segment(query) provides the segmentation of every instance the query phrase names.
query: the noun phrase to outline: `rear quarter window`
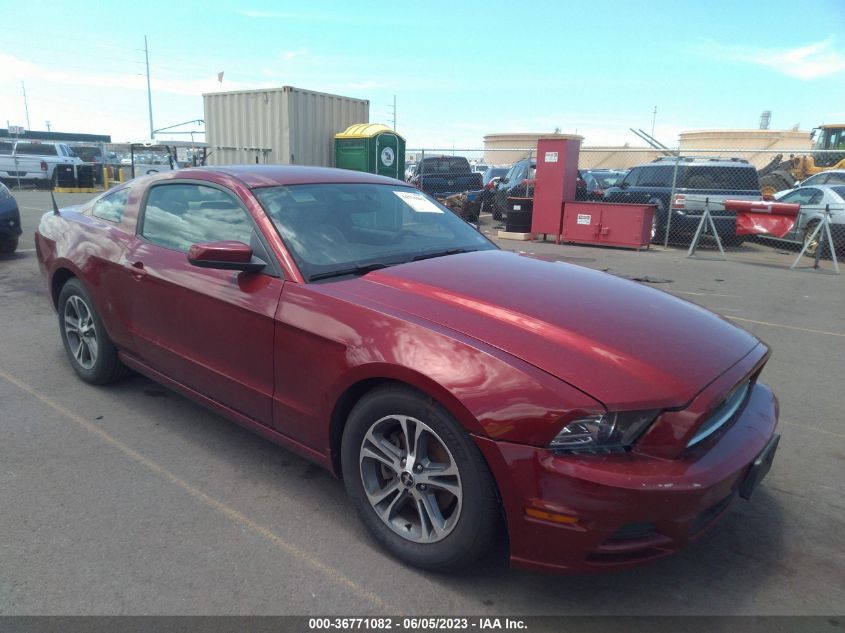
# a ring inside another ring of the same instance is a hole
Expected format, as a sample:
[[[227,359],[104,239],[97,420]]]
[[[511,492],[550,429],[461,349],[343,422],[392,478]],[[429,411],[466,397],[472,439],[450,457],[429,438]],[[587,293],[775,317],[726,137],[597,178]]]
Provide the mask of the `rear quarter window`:
[[[708,166],[697,166],[693,165],[687,167],[684,171],[682,187],[690,189],[719,190],[759,190],[759,183],[756,169],[752,167]]]
[[[129,188],[125,188],[118,191],[108,194],[96,202],[92,208],[92,215],[97,218],[117,223],[121,222],[129,196]]]
[[[424,159],[421,171],[424,173],[443,173],[470,172],[471,170],[468,159],[460,157],[437,157],[439,158]]]

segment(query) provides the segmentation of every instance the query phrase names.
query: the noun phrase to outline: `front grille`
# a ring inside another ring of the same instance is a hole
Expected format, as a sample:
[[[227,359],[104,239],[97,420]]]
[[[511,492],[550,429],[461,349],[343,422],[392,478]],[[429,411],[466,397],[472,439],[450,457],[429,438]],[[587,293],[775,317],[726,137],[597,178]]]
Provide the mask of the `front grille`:
[[[691,440],[687,443],[688,448],[702,441],[717,431],[729,421],[738,411],[745,401],[751,385],[750,381],[746,381],[735,388],[722,403],[712,412],[710,416],[701,426],[698,431]]]
[[[610,536],[608,541],[626,540],[635,539],[642,539],[652,536],[655,532],[656,527],[654,523],[631,523],[625,525]]]

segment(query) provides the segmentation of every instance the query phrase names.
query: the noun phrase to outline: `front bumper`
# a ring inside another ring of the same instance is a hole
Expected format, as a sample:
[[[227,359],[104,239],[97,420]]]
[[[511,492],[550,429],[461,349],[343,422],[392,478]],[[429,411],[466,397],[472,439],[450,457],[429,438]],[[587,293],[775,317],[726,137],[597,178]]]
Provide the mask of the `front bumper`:
[[[546,449],[474,437],[495,476],[505,509],[513,565],[549,571],[588,572],[638,564],[675,553],[705,532],[724,513],[738,492],[754,462],[773,438],[778,416],[777,402],[769,387],[756,382],[740,415],[728,426],[676,459],[661,459],[635,453],[597,456],[556,455]],[[568,517],[570,522],[560,523],[527,515],[529,509],[558,517]]]

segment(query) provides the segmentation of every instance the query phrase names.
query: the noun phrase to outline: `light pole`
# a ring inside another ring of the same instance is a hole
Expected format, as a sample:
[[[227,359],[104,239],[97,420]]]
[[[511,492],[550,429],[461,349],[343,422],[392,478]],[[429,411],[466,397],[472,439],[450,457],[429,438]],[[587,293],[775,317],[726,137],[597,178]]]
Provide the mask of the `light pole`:
[[[144,38],[145,46],[144,50],[145,54],[146,71],[146,75],[148,98],[149,124],[150,128],[150,137],[153,141],[155,132],[153,122],[153,117],[151,95],[150,72],[148,50],[147,36],[145,34]]]

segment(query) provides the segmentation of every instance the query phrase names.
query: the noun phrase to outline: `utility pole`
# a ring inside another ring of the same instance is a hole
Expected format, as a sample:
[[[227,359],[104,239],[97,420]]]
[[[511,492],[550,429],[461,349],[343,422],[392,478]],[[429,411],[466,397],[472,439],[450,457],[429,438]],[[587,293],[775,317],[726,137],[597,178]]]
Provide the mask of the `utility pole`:
[[[25,88],[25,84],[22,80],[22,91],[25,109],[26,114],[27,126],[27,131],[31,130],[27,98]]]
[[[149,123],[150,127],[150,139],[154,140],[154,133],[153,117],[151,95],[150,72],[148,50],[147,36],[145,34],[144,38],[145,48],[144,48],[146,68],[146,74],[148,98]]]
[[[48,119],[48,121],[45,121],[45,124],[48,132],[52,131],[51,130],[51,123]]]
[[[651,136],[654,137],[656,118],[657,111],[657,107],[655,104],[653,112],[653,121],[652,125]]]

